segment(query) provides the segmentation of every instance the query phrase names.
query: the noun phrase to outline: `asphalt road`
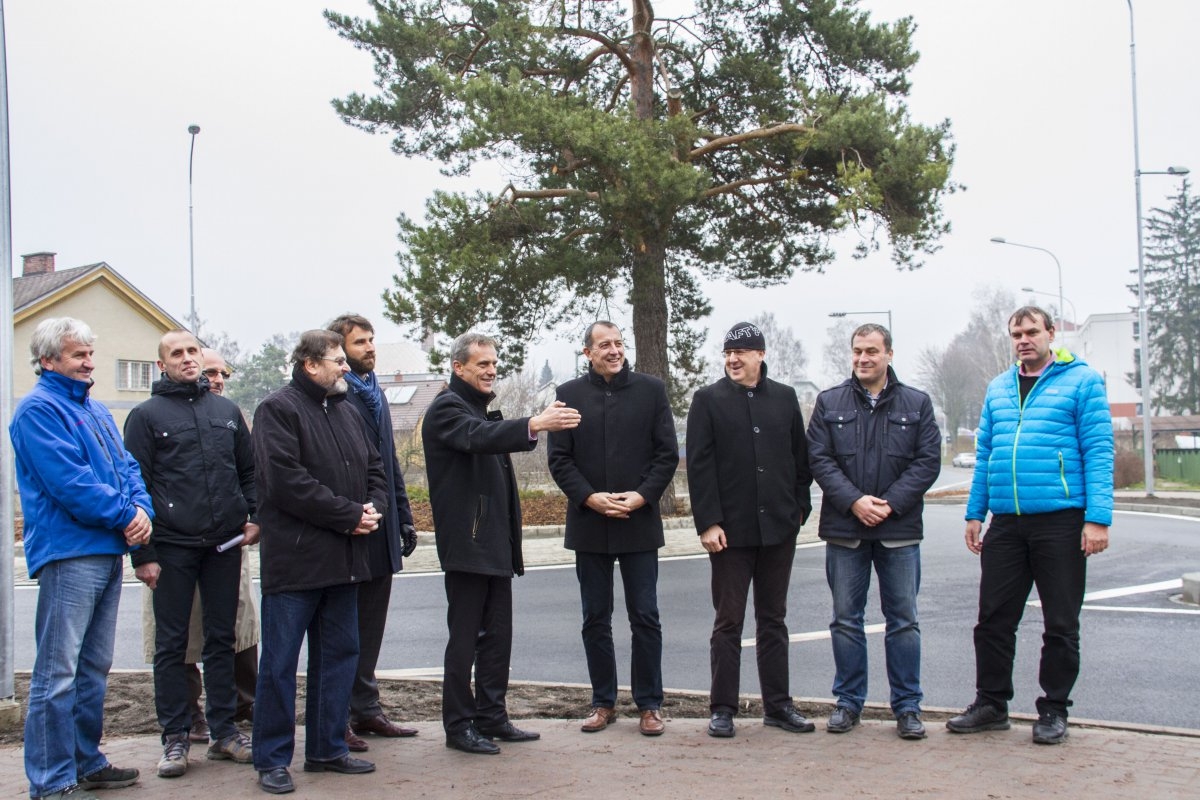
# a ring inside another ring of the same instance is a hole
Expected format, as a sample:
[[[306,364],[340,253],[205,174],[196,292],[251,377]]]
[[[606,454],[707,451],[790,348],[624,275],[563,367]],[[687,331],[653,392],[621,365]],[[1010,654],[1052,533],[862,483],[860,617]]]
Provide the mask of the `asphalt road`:
[[[1193,728],[1200,727],[1200,692],[1195,691],[1196,653],[1200,652],[1200,610],[1172,600],[1180,588],[1155,586],[1200,569],[1200,520],[1117,512],[1110,551],[1089,561],[1088,596],[1101,592],[1117,593],[1086,601],[1083,616],[1083,668],[1074,695],[1073,716]],[[978,561],[962,542],[962,506],[928,506],[920,604],[923,639],[923,681],[928,706],[963,707],[973,699],[974,676],[972,634],[977,604]],[[579,634],[579,600],[573,567],[535,569],[514,582],[515,622],[512,674],[514,679],[582,683],[588,682]],[[706,557],[663,560],[660,571],[660,605],[664,630],[664,684],[671,689],[708,689],[708,641],[712,619]],[[794,696],[829,697],[833,668],[828,632],[830,604],[824,577],[824,546],[801,546],[796,553],[789,602],[791,688]],[[441,574],[412,574],[396,578],[380,668],[439,675],[445,639],[445,601]],[[1037,606],[1029,606],[1019,632],[1013,711],[1033,711],[1042,624]],[[145,668],[141,650],[140,613],[141,587],[128,584],[123,592],[114,667]],[[32,621],[37,588],[17,587],[15,602],[16,669],[30,670],[33,659]],[[887,702],[882,632],[869,636],[871,670],[869,700]],[[614,624],[622,684],[628,681],[628,632],[618,578]],[[754,694],[758,689],[753,647],[743,652],[742,690]],[[867,625],[883,622],[874,588],[868,606]],[[751,611],[744,637],[754,637]]]

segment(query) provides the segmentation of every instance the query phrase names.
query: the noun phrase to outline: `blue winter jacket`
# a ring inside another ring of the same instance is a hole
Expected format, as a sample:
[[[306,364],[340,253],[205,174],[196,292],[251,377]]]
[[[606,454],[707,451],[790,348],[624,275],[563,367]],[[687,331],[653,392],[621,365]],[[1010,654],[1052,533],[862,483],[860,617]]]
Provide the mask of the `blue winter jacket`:
[[[127,552],[124,530],[136,515],[137,506],[153,517],[152,504],[141,477],[138,465],[125,449],[111,414],[102,404],[88,397],[89,384],[52,372],[43,372],[36,386],[19,402],[9,429],[15,453],[17,479],[24,518],[24,548],[29,576],[35,577],[45,564],[57,560],[96,555],[122,555]]]
[[[987,390],[977,437],[977,460],[965,519],[983,521],[989,511],[995,514],[1038,514],[1073,508],[1085,509],[1084,521],[1107,526],[1111,524],[1113,499],[1113,443],[1112,424],[1102,376],[1063,348],[1035,384],[1021,406],[1017,365],[993,379]]]

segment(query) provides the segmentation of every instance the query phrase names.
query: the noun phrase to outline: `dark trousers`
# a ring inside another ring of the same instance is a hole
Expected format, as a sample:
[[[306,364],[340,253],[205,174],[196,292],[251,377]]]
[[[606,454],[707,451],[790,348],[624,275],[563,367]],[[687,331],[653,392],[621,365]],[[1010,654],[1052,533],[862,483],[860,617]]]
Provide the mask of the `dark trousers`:
[[[235,719],[252,719],[258,671],[258,645],[252,645],[244,649],[236,652],[234,658],[234,670],[237,701]],[[206,719],[200,702],[203,688],[201,672],[197,664],[186,664],[189,693],[189,705],[193,720]]]
[[[506,705],[512,638],[512,578],[451,571],[445,574],[445,586],[448,604],[447,619],[449,638],[444,657],[443,694],[443,725],[447,733],[458,733],[473,723],[478,727],[495,728],[508,721]],[[475,673],[475,690],[471,690],[472,665]]]
[[[358,584],[359,657],[351,695],[350,710],[350,722],[359,722],[383,714],[379,701],[379,691],[375,673],[383,639],[394,576],[390,574]]]
[[[1032,586],[1036,585],[1042,606],[1044,629],[1039,678],[1043,694],[1036,702],[1039,712],[1053,712],[1066,717],[1070,694],[1080,670],[1079,617],[1086,583],[1086,559],[1081,547],[1083,511],[1075,509],[1032,515],[994,515],[983,541],[978,625],[974,628],[977,674],[977,699],[1005,710],[1014,693],[1012,677],[1018,627]]]
[[[740,684],[741,641],[749,589],[753,583],[756,630],[756,652],[760,686],[765,713],[772,713],[790,705],[788,656],[789,644],[786,623],[787,594],[795,551],[795,537],[781,544],[758,547],[732,547],[710,555],[711,587],[715,616],[710,648],[712,679],[709,704],[713,711],[724,711],[736,714]]]
[[[253,764],[259,772],[290,765],[295,750],[297,671],[300,647],[307,637],[308,658],[305,694],[305,757],[309,760],[333,760],[348,754],[345,736],[354,666],[358,658],[357,585],[343,584],[316,589],[266,594],[262,595],[262,647],[253,726]]]
[[[188,732],[192,724],[187,669],[185,662],[192,602],[198,584],[202,606],[204,681],[206,692],[206,714],[214,740],[232,735],[236,730],[233,720],[237,703],[234,674],[235,623],[241,567],[241,551],[235,548],[219,554],[214,547],[196,548],[161,542],[156,545],[160,575],[152,597],[156,624],[154,674],[156,712],[164,736]]]
[[[580,586],[583,622],[582,636],[592,688],[592,706],[615,707],[617,692],[617,668],[611,622],[614,609],[613,563],[619,561],[632,640],[631,663],[631,682],[634,700],[639,710],[660,709],[663,699],[661,660],[662,652],[662,634],[657,602],[658,550],[613,554],[576,552],[576,571]]]

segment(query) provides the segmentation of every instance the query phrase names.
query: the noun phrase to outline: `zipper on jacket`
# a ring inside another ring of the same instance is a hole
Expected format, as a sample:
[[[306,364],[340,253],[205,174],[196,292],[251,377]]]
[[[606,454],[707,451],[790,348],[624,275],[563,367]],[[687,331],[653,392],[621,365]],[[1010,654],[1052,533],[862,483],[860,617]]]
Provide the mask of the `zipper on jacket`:
[[[482,520],[483,508],[483,499],[481,496],[477,501],[477,508],[473,524],[471,536],[473,541],[477,541],[477,535],[480,524]]]
[[[1019,367],[1015,377],[1017,387],[1019,412],[1017,428],[1014,437],[1011,461],[1012,483],[1015,513],[1020,516],[1019,496],[1018,491],[1017,460],[1018,447],[1023,421],[1023,416],[1026,398],[1022,399],[1020,395]]]
[[[1065,477],[1065,464],[1062,451],[1058,451],[1058,459],[1060,471],[1060,481],[1063,487],[1065,497],[1069,499],[1070,497],[1069,489],[1067,481]]]

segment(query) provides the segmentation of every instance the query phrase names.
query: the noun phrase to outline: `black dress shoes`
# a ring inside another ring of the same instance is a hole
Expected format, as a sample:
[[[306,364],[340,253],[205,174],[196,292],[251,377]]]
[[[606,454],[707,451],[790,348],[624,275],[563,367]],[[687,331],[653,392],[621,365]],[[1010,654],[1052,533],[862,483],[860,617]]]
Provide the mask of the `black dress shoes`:
[[[763,722],[765,726],[778,727],[789,732],[811,732],[815,730],[815,725],[798,712],[793,706],[789,705],[764,715]]]
[[[472,724],[457,732],[448,732],[446,738],[446,747],[473,754],[498,754],[501,749],[490,740],[482,737]]]
[[[369,718],[352,723],[352,729],[357,734],[372,734],[383,737],[409,737],[416,736],[419,730],[399,725],[391,721],[383,713]]]
[[[708,727],[708,735],[719,738],[731,738],[735,736],[735,730],[732,713],[724,711],[717,711],[712,713]]]
[[[289,771],[285,766],[262,771],[258,775],[261,789],[265,792],[275,794],[291,793],[295,790]]]
[[[1010,726],[1007,710],[977,700],[967,708],[962,714],[952,717],[946,722],[946,726],[952,733],[973,733],[996,730],[1008,730]]]
[[[339,758],[330,760],[305,760],[303,768],[305,772],[323,772],[328,771],[346,774],[356,774],[369,773],[375,771],[375,763],[351,756],[347,754]]]
[[[521,742],[532,741],[540,739],[540,733],[525,731],[517,728],[510,722],[506,722],[502,725],[494,728],[482,728],[478,729],[479,734],[489,740],[498,739],[505,742]]]

